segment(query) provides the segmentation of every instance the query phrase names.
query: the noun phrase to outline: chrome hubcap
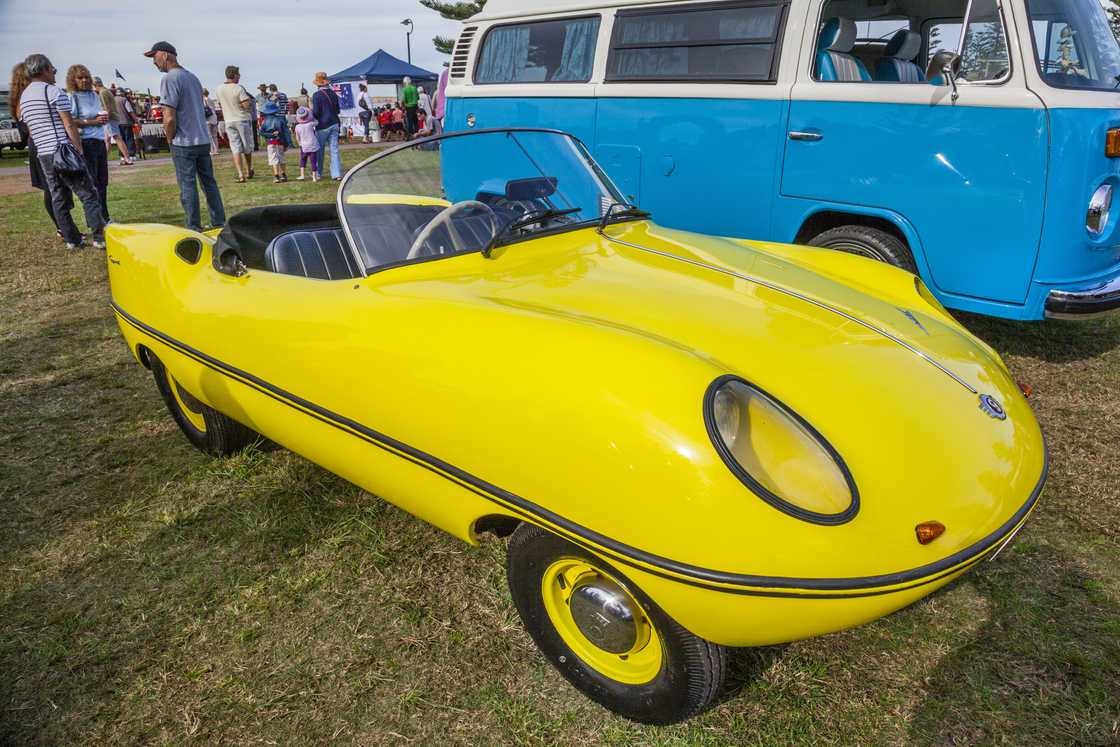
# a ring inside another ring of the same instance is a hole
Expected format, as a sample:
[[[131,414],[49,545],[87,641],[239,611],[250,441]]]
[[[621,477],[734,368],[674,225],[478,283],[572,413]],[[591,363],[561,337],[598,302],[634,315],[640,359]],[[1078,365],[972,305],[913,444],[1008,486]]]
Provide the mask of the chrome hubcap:
[[[592,644],[605,651],[616,654],[627,654],[645,642],[639,640],[640,630],[628,595],[617,585],[601,577],[578,586],[571,595],[569,604],[572,617],[580,631]]]

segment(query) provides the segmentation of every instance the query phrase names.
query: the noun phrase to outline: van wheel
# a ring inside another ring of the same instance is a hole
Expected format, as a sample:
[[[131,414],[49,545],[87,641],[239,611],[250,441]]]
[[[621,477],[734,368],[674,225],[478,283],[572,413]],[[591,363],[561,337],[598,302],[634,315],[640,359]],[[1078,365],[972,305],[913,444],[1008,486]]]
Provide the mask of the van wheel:
[[[507,554],[507,578],[513,600],[525,627],[546,659],[583,694],[621,716],[646,724],[667,724],[681,721],[709,709],[722,690],[726,674],[726,649],[689,633],[619,573],[583,549],[535,525],[522,523],[510,538]]]
[[[193,446],[212,456],[232,456],[261,437],[256,432],[204,404],[183,387],[168,373],[160,360],[149,350],[147,358],[158,389],[173,419]]]
[[[809,241],[809,245],[834,249],[870,258],[916,273],[917,269],[911,252],[907,245],[895,236],[880,229],[859,225],[845,225],[830,229],[816,235]]]

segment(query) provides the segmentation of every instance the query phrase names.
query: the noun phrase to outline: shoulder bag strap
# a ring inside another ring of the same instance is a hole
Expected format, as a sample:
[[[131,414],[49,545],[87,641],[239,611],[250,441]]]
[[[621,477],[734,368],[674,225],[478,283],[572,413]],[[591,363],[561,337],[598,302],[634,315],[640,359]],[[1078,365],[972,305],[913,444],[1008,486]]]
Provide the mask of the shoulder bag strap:
[[[58,126],[53,115],[51,117],[51,109],[53,105],[49,98],[48,93],[50,84],[44,83],[44,100],[48,107],[48,115],[52,122],[52,126],[56,138],[59,138],[58,131]],[[69,136],[64,132],[65,137],[61,137],[58,144],[60,145],[64,142],[69,142]],[[53,108],[57,111],[57,107]]]

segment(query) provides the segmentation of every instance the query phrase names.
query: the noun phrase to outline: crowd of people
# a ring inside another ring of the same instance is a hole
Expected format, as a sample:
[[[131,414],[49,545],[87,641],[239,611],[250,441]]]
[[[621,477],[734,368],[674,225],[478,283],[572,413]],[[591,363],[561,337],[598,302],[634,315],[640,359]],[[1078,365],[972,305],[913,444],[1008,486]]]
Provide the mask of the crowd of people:
[[[443,97],[439,91],[435,99],[421,86],[415,86],[407,75],[403,80],[400,99],[392,103],[376,104],[369,95],[364,84],[359,86],[361,93],[359,101],[360,115],[364,130],[363,142],[371,142],[371,124],[376,123],[381,141],[410,139],[440,134],[443,115]]]
[[[116,146],[122,167],[134,164],[134,156],[144,158],[144,143],[135,139],[144,120],[160,122],[171,152],[187,227],[196,231],[225,224],[224,204],[214,174],[212,158],[225,140],[232,152],[237,184],[254,178],[253,154],[264,145],[274,184],[287,183],[286,150],[299,147],[299,180],[320,181],[329,154],[331,178],[339,182],[343,173],[339,149],[341,123],[339,98],[324,72],[314,73],[314,94],[302,88],[299,95],[290,98],[274,84],[260,84],[254,97],[240,82],[240,69],[232,64],[225,69],[226,81],[211,95],[194,74],[179,64],[175,46],[159,41],[145,54],[163,74],[159,97],[140,98],[113,85],[108,87],[83,64],[72,64],[65,74],[65,89],[57,84],[57,70],[45,55],[33,54],[13,67],[8,101],[21,130],[27,133],[32,184],[44,192],[44,207],[69,250],[83,247],[85,238],[71,217],[74,195],[82,203],[91,244],[104,249],[104,226],[111,222],[108,206],[110,148]],[[364,142],[371,142],[374,122],[381,140],[402,140],[438,134],[442,117],[442,95],[434,97],[405,77],[398,101],[388,104],[376,103],[362,83],[358,102]],[[205,194],[209,215],[209,226],[202,225],[198,188]]]

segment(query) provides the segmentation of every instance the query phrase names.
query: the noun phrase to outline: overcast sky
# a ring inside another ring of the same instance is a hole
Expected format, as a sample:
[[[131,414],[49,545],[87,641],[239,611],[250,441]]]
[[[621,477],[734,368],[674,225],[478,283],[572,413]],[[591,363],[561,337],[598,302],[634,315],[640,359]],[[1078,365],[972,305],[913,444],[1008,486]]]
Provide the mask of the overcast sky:
[[[412,63],[438,74],[447,57],[436,52],[430,40],[435,35],[456,37],[460,23],[448,21],[413,0],[230,0],[222,3],[192,0],[111,0],[0,0],[0,49],[12,58],[3,62],[4,89],[12,66],[32,52],[45,53],[59,70],[60,85],[70,64],[83,63],[109,85],[117,68],[127,80],[125,86],[158,94],[160,76],[150,59],[141,56],[155,41],[166,40],[177,48],[179,63],[196,74],[211,91],[224,81],[224,66],[234,64],[240,66],[243,84],[254,92],[257,83],[275,83],[288,94],[298,93],[301,82],[311,89],[314,71],[322,70],[332,75],[381,49],[406,60],[405,29],[399,21],[410,17],[415,25],[412,40]],[[392,88],[380,88],[371,93],[391,93]]]

